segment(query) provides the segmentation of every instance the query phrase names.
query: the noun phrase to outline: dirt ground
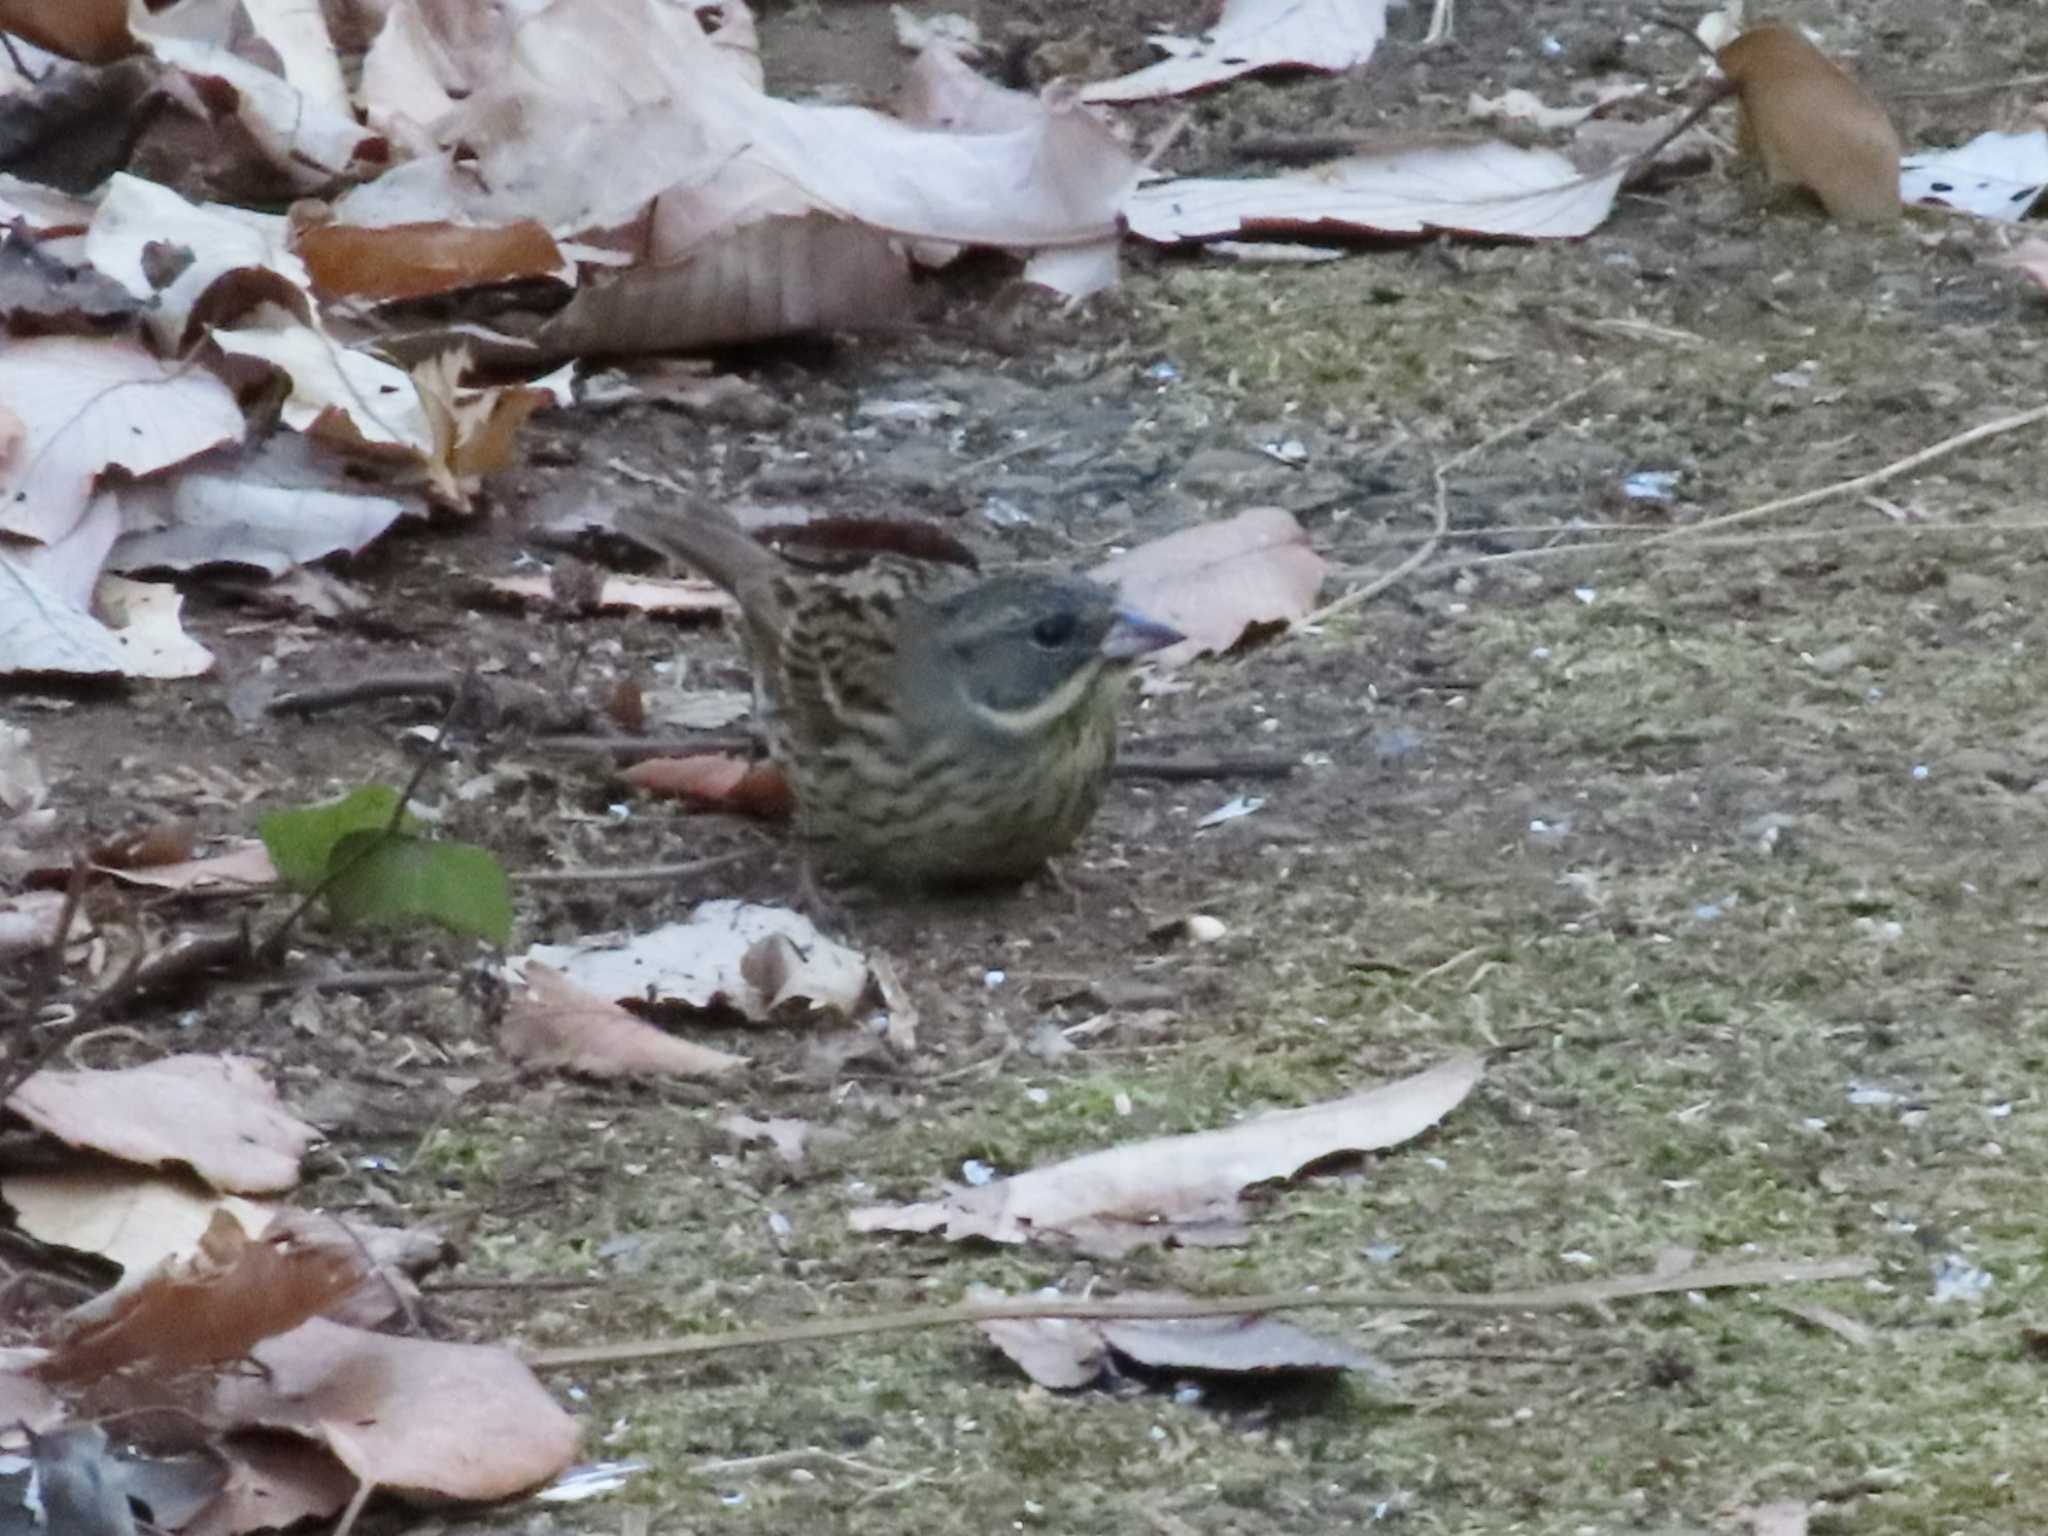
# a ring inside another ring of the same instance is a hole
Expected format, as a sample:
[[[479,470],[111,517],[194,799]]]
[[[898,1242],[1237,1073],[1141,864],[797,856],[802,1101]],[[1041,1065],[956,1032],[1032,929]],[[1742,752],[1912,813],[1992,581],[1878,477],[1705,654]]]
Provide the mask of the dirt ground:
[[[222,666],[196,684],[8,700],[70,805],[98,830],[170,814],[245,836],[260,812],[410,773],[401,733],[431,712],[387,703],[283,723],[242,708],[252,690],[470,663],[591,699],[680,656],[691,682],[732,683],[736,653],[716,628],[514,614],[475,600],[478,581],[557,554],[540,530],[561,513],[659,495],[619,466],[727,497],[952,517],[984,554],[1071,560],[1257,502],[1293,508],[1336,568],[1332,593],[1398,561],[1431,526],[1435,465],[1502,434],[1448,476],[1452,538],[1424,571],[1347,617],[1190,671],[1132,705],[1127,752],[1293,755],[1287,779],[1121,783],[1060,888],[945,903],[855,902],[854,936],[895,959],[924,1014],[917,1061],[844,1060],[793,1032],[701,1031],[757,1065],[731,1088],[524,1079],[502,1067],[450,940],[307,938],[352,968],[446,964],[448,986],[350,996],[210,989],[148,1015],[95,1061],[198,1048],[254,1052],[334,1142],[308,1200],[446,1227],[465,1253],[458,1277],[532,1283],[436,1294],[431,1319],[452,1335],[548,1346],[742,1328],[958,1298],[967,1286],[1511,1288],[1648,1269],[1670,1252],[1878,1260],[1871,1281],[1510,1317],[1331,1314],[1395,1371],[1327,1393],[1174,1393],[1172,1381],[1056,1397],[962,1330],[557,1376],[596,1457],[651,1463],[614,1501],[488,1519],[526,1533],[604,1529],[643,1505],[658,1532],[1320,1532],[1371,1524],[1427,1532],[1709,1532],[1764,1499],[1818,1500],[1815,1531],[2014,1532],[2038,1528],[2048,1474],[2043,1320],[2048,759],[2042,428],[1991,439],[1874,490],[1648,549],[1560,556],[1538,529],[1577,520],[1673,528],[1852,476],[2040,401],[2048,307],[1990,261],[1998,237],[1957,220],[1854,233],[1756,195],[1722,162],[1622,203],[1590,240],[1537,247],[1422,242],[1299,270],[1134,252],[1123,291],[1069,316],[984,269],[933,283],[928,332],[728,358],[772,408],[744,421],[639,406],[541,419],[485,519],[389,538],[346,574],[376,598],[373,620],[289,627],[202,583],[187,611]],[[1244,1249],[1142,1253],[1115,1265],[851,1235],[850,1205],[928,1195],[972,1158],[1006,1171],[1147,1134],[1208,1128],[1505,1045],[1482,1089],[1425,1142],[1275,1194]],[[1274,137],[1464,130],[1467,95],[1524,86],[1553,101],[1600,70],[1668,81],[1695,66],[1686,44],[1623,4],[1465,0],[1454,43],[1424,51],[1413,9],[1357,78],[1238,84],[1195,101],[1171,169],[1254,170]],[[779,837],[631,798],[600,759],[534,753],[513,726],[474,740],[422,797],[516,870],[630,864],[764,845],[760,856],[670,887],[537,887],[521,892],[517,944],[658,923],[713,895],[790,900],[798,869]],[[2028,91],[1908,95],[2048,70],[2038,6],[1787,5],[1888,99],[1909,145],[2013,125]],[[1134,66],[1181,8],[980,4],[1022,76]],[[772,88],[878,87],[895,68],[882,4],[776,6],[762,18]],[[800,1117],[840,1135],[801,1176],[715,1128],[729,1110]],[[1214,946],[1153,946],[1154,925],[1199,910],[1229,926]],[[1675,474],[1672,502],[1627,500],[1630,475]],[[1265,806],[1207,831],[1196,821],[1240,793]],[[1078,1047],[1044,1028],[1108,1014]],[[940,407],[937,426],[885,409],[899,401]]]

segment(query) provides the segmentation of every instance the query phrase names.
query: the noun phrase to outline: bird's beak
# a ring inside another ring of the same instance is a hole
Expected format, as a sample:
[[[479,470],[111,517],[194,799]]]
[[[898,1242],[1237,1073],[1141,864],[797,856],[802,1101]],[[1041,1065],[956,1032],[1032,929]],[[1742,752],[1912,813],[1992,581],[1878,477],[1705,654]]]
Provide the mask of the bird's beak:
[[[1186,637],[1171,627],[1128,610],[1119,610],[1099,649],[1100,656],[1113,661],[1133,660],[1182,641]]]

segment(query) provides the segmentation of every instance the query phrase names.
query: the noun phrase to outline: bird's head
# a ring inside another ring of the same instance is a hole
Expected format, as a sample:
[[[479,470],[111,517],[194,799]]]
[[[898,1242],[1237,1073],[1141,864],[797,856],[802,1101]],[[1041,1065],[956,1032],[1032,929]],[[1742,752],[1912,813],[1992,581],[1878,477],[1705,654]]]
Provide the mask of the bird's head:
[[[985,728],[1001,736],[1023,739],[1048,730],[1097,698],[1102,685],[1137,659],[1184,638],[1168,626],[1120,607],[1115,592],[1086,578],[1020,573],[986,579],[937,603],[914,629],[925,680],[944,679],[940,686],[953,703],[965,705]]]

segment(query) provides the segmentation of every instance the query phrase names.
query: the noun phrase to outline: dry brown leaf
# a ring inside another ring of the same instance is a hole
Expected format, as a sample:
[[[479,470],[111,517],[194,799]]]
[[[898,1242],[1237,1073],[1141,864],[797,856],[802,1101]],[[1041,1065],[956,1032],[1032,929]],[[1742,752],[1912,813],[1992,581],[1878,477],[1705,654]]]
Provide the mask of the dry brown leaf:
[[[451,505],[467,510],[478,477],[513,463],[518,430],[533,413],[555,403],[552,394],[544,388],[515,386],[463,390],[459,382],[468,365],[466,351],[445,352],[414,367],[411,378],[431,434],[431,449],[426,460],[430,483]]]
[[[597,1076],[654,1073],[716,1077],[747,1066],[747,1059],[677,1038],[626,1011],[616,1003],[578,987],[545,964],[528,963],[524,990],[515,993],[507,1005],[498,1040],[507,1058],[528,1066],[562,1069]]]
[[[136,44],[128,29],[128,0],[0,0],[0,30],[15,33],[39,47],[71,59],[89,63],[104,63],[134,52]]]
[[[247,1532],[287,1530],[307,1519],[329,1517],[342,1511],[357,1488],[357,1479],[325,1448],[291,1434],[241,1433],[224,1436],[221,1445],[229,1464],[227,1481],[213,1501],[179,1531],[179,1536],[243,1536]]]
[[[326,223],[299,230],[293,244],[310,275],[316,292],[324,299],[351,297],[377,302],[421,298],[483,285],[534,279],[568,280],[574,272],[542,225],[530,220],[500,226],[476,227],[446,223],[411,223],[372,228]]]
[[[325,1319],[362,1328],[375,1328],[417,1304],[419,1293],[412,1280],[452,1261],[453,1250],[445,1238],[430,1229],[385,1227],[293,1208],[279,1210],[266,1235],[312,1249],[325,1249],[350,1256],[366,1270],[355,1288],[320,1311]]]
[[[1097,102],[1131,102],[1201,90],[1255,71],[1279,68],[1339,72],[1365,64],[1385,34],[1388,0],[1224,0],[1215,22],[1195,38],[1156,34],[1148,40],[1170,57],[1117,79],[1083,86],[1082,99]]]
[[[305,1245],[282,1235],[250,1238],[231,1212],[217,1211],[194,1255],[165,1261],[153,1271],[76,1308],[61,1320],[49,1357],[32,1371],[39,1379],[56,1382],[88,1381],[135,1364],[170,1371],[239,1359],[261,1340],[297,1327],[358,1287],[367,1270],[356,1251]]]
[[[1310,546],[1307,535],[1289,512],[1277,507],[1253,507],[1228,520],[1189,527],[1120,554],[1091,571],[1095,579],[1114,586],[1133,609],[1179,630],[1188,638],[1154,655],[1155,666],[1177,666],[1203,653],[1229,650],[1256,628],[1285,625],[1310,613],[1324,578],[1325,562]]]
[[[682,798],[707,807],[767,819],[786,819],[793,813],[794,799],[786,779],[777,766],[769,761],[753,761],[730,754],[717,753],[645,760],[622,771],[622,779],[651,793]]]
[[[1750,28],[1718,52],[1717,61],[1738,93],[1741,107],[1740,141],[1744,152],[1757,158],[1771,184],[1805,186],[1838,219],[1866,222],[1895,221],[1901,214],[1900,176],[1901,144],[1883,108],[1861,85],[1789,25],[1767,24]]]
[[[121,1070],[38,1071],[19,1086],[5,1106],[37,1128],[72,1146],[150,1167],[188,1166],[215,1189],[249,1195],[283,1192],[297,1185],[300,1159],[321,1133],[288,1113],[252,1058],[229,1055],[180,1055]]]
[[[552,1400],[517,1356],[502,1348],[391,1337],[317,1320],[257,1345],[252,1352],[264,1373],[225,1377],[217,1385],[214,1410],[216,1421],[290,1431],[323,1442],[358,1479],[403,1496],[479,1501],[506,1498],[546,1482],[572,1462],[577,1442],[576,1424]]]
[[[1160,1138],[1091,1153],[974,1188],[954,1189],[941,1201],[856,1210],[849,1220],[856,1231],[938,1232],[950,1240],[976,1237],[1007,1244],[1042,1238],[1069,1241],[1087,1252],[1114,1256],[1146,1243],[1237,1241],[1242,1229],[1241,1192],[1253,1184],[1291,1177],[1310,1164],[1338,1154],[1384,1149],[1423,1133],[1462,1101],[1482,1076],[1483,1062],[1479,1056],[1461,1056],[1407,1079],[1333,1101],[1260,1116],[1228,1129]]]
[[[1136,189],[1124,207],[1131,233],[1161,243],[1231,239],[1251,234],[1314,238],[1416,236],[1435,231],[1497,239],[1571,239],[1589,234],[1607,218],[1629,163],[1593,175],[1583,175],[1566,155],[1490,140],[1479,144],[1425,145],[1361,153],[1298,172],[1242,179],[1186,178],[1154,182]]]
[[[688,253],[589,280],[564,309],[539,329],[534,338],[549,357],[629,354],[712,347],[805,333],[899,328],[911,314],[912,286],[908,260],[890,233],[819,214],[770,218],[706,235],[693,218],[679,238],[689,240]],[[674,228],[683,194],[666,197],[655,218],[657,231]]]

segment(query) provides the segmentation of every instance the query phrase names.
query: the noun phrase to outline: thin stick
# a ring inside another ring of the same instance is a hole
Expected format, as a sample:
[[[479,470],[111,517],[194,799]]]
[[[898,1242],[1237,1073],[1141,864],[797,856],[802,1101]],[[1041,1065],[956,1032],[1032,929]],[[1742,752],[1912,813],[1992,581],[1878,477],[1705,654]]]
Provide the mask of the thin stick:
[[[1407,1311],[1510,1312],[1560,1310],[1653,1294],[1851,1279],[1870,1273],[1877,1266],[1865,1257],[1807,1263],[1752,1262],[1700,1267],[1670,1275],[1647,1273],[1529,1290],[1487,1293],[1439,1293],[1390,1290],[1295,1291],[1215,1299],[1096,1301],[1029,1297],[984,1304],[924,1308],[858,1317],[823,1318],[745,1333],[705,1335],[531,1352],[524,1357],[534,1370],[649,1362],[726,1351],[1006,1320],[1054,1318],[1159,1319],[1235,1316],[1307,1309],[1350,1308]]]
[[[1298,756],[1274,754],[1225,757],[1211,759],[1130,757],[1117,759],[1113,771],[1117,778],[1151,779],[1174,782],[1244,778],[1285,778],[1301,766]]]
[[[1296,629],[1317,624],[1360,605],[1410,575],[1429,561],[1448,532],[1448,477],[1451,471],[1504,441],[1536,425],[1604,386],[1622,371],[1618,368],[1606,370],[1589,382],[1491,434],[1432,468],[1435,489],[1434,526],[1419,547],[1388,572],[1322,607],[1299,622]]]
[[[1712,529],[1726,527],[1810,505],[1839,496],[1866,491],[1976,443],[2048,420],[2048,404],[2018,414],[1971,428],[1868,473],[1790,496],[1784,497],[1654,536],[1640,542],[1655,545],[1689,539]]]
[[[600,869],[514,872],[507,877],[514,883],[525,885],[545,885],[635,883],[682,879],[730,865],[755,856],[763,850],[757,847],[748,847],[683,863]]]

